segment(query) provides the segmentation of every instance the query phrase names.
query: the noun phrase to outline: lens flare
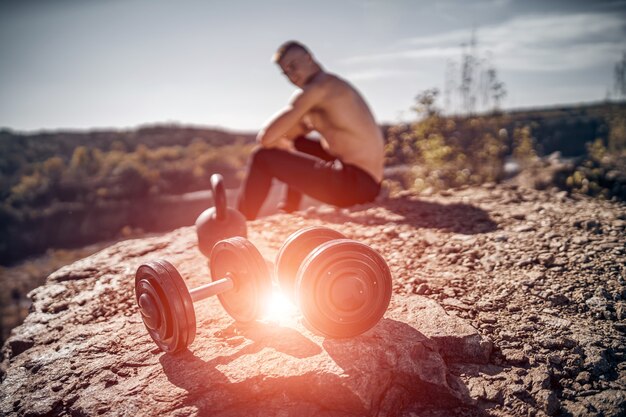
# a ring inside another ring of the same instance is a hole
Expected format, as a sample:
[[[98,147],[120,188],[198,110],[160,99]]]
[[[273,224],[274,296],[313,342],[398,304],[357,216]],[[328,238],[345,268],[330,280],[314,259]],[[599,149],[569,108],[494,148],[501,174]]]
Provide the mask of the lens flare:
[[[267,301],[265,310],[262,317],[263,321],[266,321],[274,323],[285,323],[295,321],[297,314],[297,308],[285,293],[281,291],[278,287],[274,287]]]

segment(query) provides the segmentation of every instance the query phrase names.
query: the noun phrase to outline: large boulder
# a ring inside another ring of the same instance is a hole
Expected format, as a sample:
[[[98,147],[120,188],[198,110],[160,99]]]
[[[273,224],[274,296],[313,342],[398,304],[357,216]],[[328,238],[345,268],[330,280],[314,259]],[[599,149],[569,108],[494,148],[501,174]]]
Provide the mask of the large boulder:
[[[188,350],[178,354],[165,354],[158,350],[146,332],[135,305],[133,292],[134,274],[139,264],[154,258],[166,258],[176,265],[190,288],[208,280],[207,261],[196,251],[194,229],[184,228],[163,236],[123,242],[59,270],[49,277],[46,284],[32,292],[33,310],[22,326],[16,329],[3,348],[0,414],[7,415],[222,415],[293,416],[334,415],[401,415],[413,410],[472,406],[465,385],[448,371],[445,360],[482,361],[488,354],[489,344],[460,319],[448,315],[436,303],[419,296],[395,296],[387,316],[365,334],[349,339],[326,339],[308,328],[295,308],[288,306],[276,315],[270,312],[259,322],[245,326],[236,324],[225,312],[215,297],[195,304],[198,321],[196,338]],[[275,251],[263,247],[265,257],[272,260]],[[251,234],[262,246],[262,240],[253,228]]]
[[[492,349],[492,342],[483,336],[470,324],[466,321],[447,313],[437,302],[426,297],[416,295],[409,297],[397,297],[392,302],[386,317],[394,318],[406,323],[412,327],[419,330],[422,334],[432,340],[438,347],[439,351],[447,362],[474,363],[486,364],[489,360]]]

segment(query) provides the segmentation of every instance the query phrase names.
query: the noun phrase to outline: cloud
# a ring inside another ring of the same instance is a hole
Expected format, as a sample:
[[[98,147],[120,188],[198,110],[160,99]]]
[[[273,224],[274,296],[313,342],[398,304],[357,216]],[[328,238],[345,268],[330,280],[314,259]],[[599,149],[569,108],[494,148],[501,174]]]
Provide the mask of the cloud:
[[[490,51],[498,67],[507,70],[542,71],[559,71],[588,68],[612,64],[626,48],[626,23],[620,15],[601,13],[581,13],[568,15],[528,16],[518,17],[502,23],[478,28],[476,34],[478,50],[482,52]],[[464,45],[468,45],[471,34],[469,30],[455,30],[440,34],[407,39],[398,42],[392,52],[350,57],[342,62],[346,65],[399,65],[426,59],[459,59]]]

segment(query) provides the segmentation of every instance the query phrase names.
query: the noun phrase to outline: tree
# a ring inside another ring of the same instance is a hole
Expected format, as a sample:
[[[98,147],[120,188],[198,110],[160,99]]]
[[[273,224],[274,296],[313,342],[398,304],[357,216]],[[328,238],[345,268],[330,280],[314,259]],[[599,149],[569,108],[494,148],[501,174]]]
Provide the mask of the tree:
[[[462,50],[460,65],[451,60],[446,62],[444,96],[446,111],[453,114],[457,108],[456,103],[460,102],[460,112],[470,115],[475,113],[479,104],[478,98],[482,98],[481,102],[483,109],[499,110],[503,100],[507,94],[505,83],[500,80],[498,72],[492,62],[491,54],[488,50],[485,57],[478,53],[478,43],[475,31],[472,32],[469,44],[461,44]],[[454,99],[455,92],[458,94],[459,100]]]
[[[618,97],[626,97],[626,51],[624,51],[621,60],[615,64],[614,71],[614,91]]]
[[[488,107],[489,101],[493,101],[493,110],[496,111],[500,109],[500,105],[502,100],[507,94],[506,89],[504,83],[499,80],[496,69],[493,67],[491,67],[486,70],[486,77],[485,94],[486,98],[485,103]]]
[[[100,162],[97,158],[96,155],[92,149],[81,145],[75,148],[70,161],[69,170],[74,179],[80,180],[86,177],[95,175],[100,170]]]
[[[435,105],[439,92],[438,88],[431,88],[423,91],[416,96],[416,105],[412,108],[418,115],[427,118],[437,115],[441,112]]]
[[[45,175],[49,178],[51,182],[55,184],[59,183],[61,179],[66,168],[63,159],[58,156],[54,156],[47,159],[43,164],[43,171]]]
[[[472,31],[469,47],[466,50],[466,45],[462,45],[463,49],[461,60],[461,82],[459,88],[463,105],[463,109],[466,113],[471,114],[474,112],[476,103],[475,84],[476,80],[476,74],[479,64],[476,53],[476,47],[477,43],[475,33],[475,31]]]

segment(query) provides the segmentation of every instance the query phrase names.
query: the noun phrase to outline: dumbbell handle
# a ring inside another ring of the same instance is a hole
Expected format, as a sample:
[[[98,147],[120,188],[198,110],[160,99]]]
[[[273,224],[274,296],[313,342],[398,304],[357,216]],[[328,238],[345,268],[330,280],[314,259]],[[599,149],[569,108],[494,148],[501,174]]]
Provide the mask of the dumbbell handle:
[[[190,293],[193,302],[205,299],[214,295],[219,294],[232,289],[234,285],[232,278],[226,277],[198,287],[191,290]]]

